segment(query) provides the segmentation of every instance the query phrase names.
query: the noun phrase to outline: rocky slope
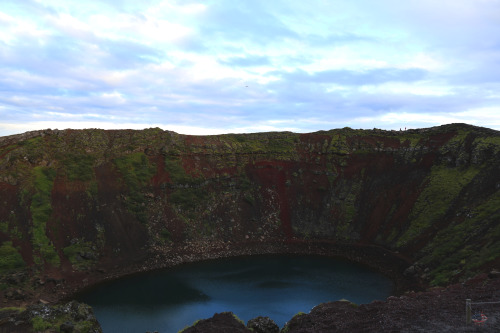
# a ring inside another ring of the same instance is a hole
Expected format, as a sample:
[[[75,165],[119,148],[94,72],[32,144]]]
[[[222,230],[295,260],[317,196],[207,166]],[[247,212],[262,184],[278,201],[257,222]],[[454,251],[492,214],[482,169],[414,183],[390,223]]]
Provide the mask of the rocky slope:
[[[56,301],[87,285],[124,274],[199,259],[250,253],[288,252],[310,252],[344,256],[375,266],[398,280],[401,289],[450,284],[500,266],[500,135],[498,131],[461,124],[453,124],[425,129],[398,131],[340,129],[307,134],[269,133],[209,136],[188,136],[158,129],[108,131],[95,129],[83,130],[44,130],[0,138],[0,301],[7,305],[22,305],[42,298]]]
[[[320,304],[312,309],[308,314],[298,312],[281,330],[271,319],[259,317],[249,321],[246,325],[232,313],[222,313],[216,314],[211,318],[201,320],[183,330],[182,333],[231,333],[236,332],[253,333],[322,333],[345,332],[402,332],[406,333],[421,332],[447,332],[451,333],[462,332],[499,332],[500,326],[500,310],[498,304],[500,293],[500,278],[490,279],[483,275],[461,284],[457,284],[444,288],[434,288],[428,291],[416,293],[411,292],[399,297],[390,296],[386,301],[375,301],[369,304],[358,305],[345,300]],[[473,298],[476,303],[481,302],[486,304],[472,306],[472,314],[479,314],[483,312],[487,314],[487,320],[481,325],[466,323],[464,307],[464,300]],[[255,325],[255,320],[262,325]]]

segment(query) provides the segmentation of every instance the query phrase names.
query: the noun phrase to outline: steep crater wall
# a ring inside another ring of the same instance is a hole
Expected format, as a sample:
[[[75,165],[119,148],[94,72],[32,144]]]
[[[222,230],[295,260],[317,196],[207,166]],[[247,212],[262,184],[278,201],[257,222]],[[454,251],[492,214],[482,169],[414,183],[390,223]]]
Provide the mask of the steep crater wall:
[[[58,297],[63,297],[67,286],[79,286],[122,274],[203,258],[251,253],[288,252],[308,252],[333,254],[372,264],[384,271],[406,276],[430,285],[443,285],[468,278],[500,264],[500,137],[497,131],[460,124],[425,129],[398,131],[340,129],[307,134],[281,133],[237,134],[214,136],[188,136],[158,129],[108,131],[95,129],[83,130],[47,130],[0,138],[0,265],[2,297],[7,300],[36,298],[42,292],[59,291]]]

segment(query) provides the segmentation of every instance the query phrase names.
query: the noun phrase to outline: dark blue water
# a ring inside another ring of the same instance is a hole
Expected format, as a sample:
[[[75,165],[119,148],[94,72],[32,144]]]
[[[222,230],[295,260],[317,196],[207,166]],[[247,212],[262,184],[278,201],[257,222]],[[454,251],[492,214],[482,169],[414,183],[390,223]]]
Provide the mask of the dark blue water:
[[[387,298],[393,291],[392,281],[378,273],[353,263],[325,257],[280,255],[278,256],[257,256],[222,259],[181,265],[173,268],[126,278],[100,286],[83,295],[78,299],[91,305],[105,333],[112,332],[144,332],[149,331],[176,332],[200,319],[207,318],[218,312],[231,311],[245,322],[257,316],[269,316],[281,327],[298,312],[308,313],[313,307],[323,302],[346,299],[359,304]]]

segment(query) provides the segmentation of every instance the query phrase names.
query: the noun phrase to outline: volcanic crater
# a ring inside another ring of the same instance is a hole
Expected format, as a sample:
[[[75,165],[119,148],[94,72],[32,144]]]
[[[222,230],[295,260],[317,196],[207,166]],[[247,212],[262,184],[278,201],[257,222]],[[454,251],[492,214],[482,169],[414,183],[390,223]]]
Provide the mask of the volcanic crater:
[[[356,306],[341,301],[320,305],[307,314],[292,318],[282,331],[293,332],[456,330],[474,330],[478,327],[464,328],[465,298],[483,302],[500,300],[500,288],[496,271],[500,266],[500,136],[499,131],[463,124],[450,124],[436,127],[403,131],[338,129],[305,134],[285,132],[204,136],[189,136],[154,128],[142,130],[42,130],[0,138],[0,305],[0,331],[29,331],[42,322],[45,330],[61,329],[61,323],[34,315],[33,307],[45,306],[60,314],[69,309],[83,310],[76,305],[62,307],[75,293],[95,284],[129,274],[170,266],[185,262],[240,255],[276,253],[318,254],[346,258],[369,265],[396,281],[397,294],[385,301]],[[221,315],[188,328],[186,332],[222,332],[232,317]],[[480,329],[497,331],[499,310],[492,308],[489,322]],[[76,325],[76,331],[100,331],[97,323]],[[437,307],[446,315],[427,319]],[[235,322],[231,332],[249,330]]]

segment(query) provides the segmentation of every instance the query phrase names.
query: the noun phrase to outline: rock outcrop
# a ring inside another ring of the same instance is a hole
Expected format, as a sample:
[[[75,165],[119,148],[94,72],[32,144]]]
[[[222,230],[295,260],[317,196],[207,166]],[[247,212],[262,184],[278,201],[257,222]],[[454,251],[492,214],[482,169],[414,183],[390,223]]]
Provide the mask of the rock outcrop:
[[[279,333],[279,326],[271,319],[272,318],[259,316],[248,321],[247,326],[251,330],[256,333]]]
[[[4,316],[3,324],[0,328],[1,332],[55,332],[78,333],[102,333],[102,329],[94,315],[91,307],[85,304],[72,301],[67,303],[55,306],[52,306],[42,303],[30,305],[27,309],[19,311],[12,311],[8,316]]]

